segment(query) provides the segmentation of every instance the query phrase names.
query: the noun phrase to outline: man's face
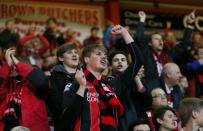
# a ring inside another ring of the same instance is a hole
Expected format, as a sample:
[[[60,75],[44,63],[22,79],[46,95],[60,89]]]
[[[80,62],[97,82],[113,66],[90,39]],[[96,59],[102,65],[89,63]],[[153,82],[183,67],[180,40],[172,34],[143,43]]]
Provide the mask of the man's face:
[[[150,129],[149,125],[145,124],[141,124],[136,126],[133,128],[133,131],[150,131]]]
[[[162,121],[161,119],[161,123],[160,123],[162,127],[164,127],[166,129],[172,130],[177,128],[178,124],[177,121],[177,117],[171,110],[167,110],[164,115]]]
[[[152,104],[155,106],[167,106],[167,98],[165,92],[164,93],[163,89],[159,88],[152,90],[151,95],[153,99]]]
[[[128,65],[126,56],[122,54],[117,54],[113,57],[112,62],[112,69],[117,72],[123,72],[127,69]]]
[[[107,56],[106,52],[103,51],[99,49],[95,49],[91,54],[90,57],[85,57],[84,60],[85,58],[85,62],[87,66],[87,68],[101,73],[107,68]]]
[[[159,50],[159,52],[163,50],[163,44],[164,46],[162,36],[158,34],[153,34],[155,35],[152,35],[151,41],[151,45],[153,49],[153,50],[158,52]]]
[[[196,33],[198,34],[194,34],[193,39],[193,46],[198,47],[202,46],[203,44],[203,38],[200,34]]]
[[[198,59],[203,59],[203,48],[199,48],[198,50],[198,54],[196,55],[198,55]]]
[[[174,86],[178,84],[182,75],[180,71],[180,68],[176,65],[172,65],[172,67],[170,68],[172,68],[171,72],[168,73],[168,78],[169,76],[171,86]]]
[[[91,33],[92,36],[94,37],[98,37],[99,30],[93,30]]]
[[[14,30],[15,29],[15,25],[14,21],[9,21],[6,26],[6,28],[11,29],[9,30]]]
[[[196,120],[197,125],[203,128],[203,107],[198,113]]]
[[[56,31],[58,27],[57,23],[53,22],[55,21],[50,20],[47,25],[48,28],[54,31]]]
[[[63,55],[63,57],[60,57],[59,60],[63,62],[64,65],[72,68],[76,68],[79,63],[79,55],[77,50],[75,49],[71,49],[73,50],[66,51]]]

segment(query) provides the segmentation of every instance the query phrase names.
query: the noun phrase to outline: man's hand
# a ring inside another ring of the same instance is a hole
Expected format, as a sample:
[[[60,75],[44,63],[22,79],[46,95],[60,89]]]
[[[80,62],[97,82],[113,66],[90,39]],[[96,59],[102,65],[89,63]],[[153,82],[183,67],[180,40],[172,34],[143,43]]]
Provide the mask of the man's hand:
[[[11,48],[7,49],[5,53],[5,57],[6,61],[9,66],[12,66],[18,63],[19,62],[15,56],[14,56],[16,52],[16,50]]]
[[[139,21],[144,23],[146,19],[146,15],[144,11],[140,11],[139,10],[138,15],[140,19],[141,20]]]
[[[75,79],[76,79],[80,86],[77,92],[77,94],[83,97],[84,97],[84,93],[86,88],[86,79],[82,70],[81,68],[81,70],[77,70],[75,75]]]
[[[192,11],[188,16],[188,24],[190,25],[194,23],[195,21],[196,16],[195,15],[196,10]]]
[[[82,70],[82,69],[78,70],[77,69],[75,76],[75,78],[80,85],[81,86],[86,86],[86,79]]]
[[[117,25],[113,27],[112,30],[112,34],[119,35],[121,35],[125,41],[126,44],[128,44],[132,42],[134,42],[133,38],[132,38],[126,28],[125,28],[120,25]]]
[[[112,34],[121,35],[123,36],[125,33],[128,33],[127,29],[126,29],[120,25],[117,25],[113,27],[112,30]]]

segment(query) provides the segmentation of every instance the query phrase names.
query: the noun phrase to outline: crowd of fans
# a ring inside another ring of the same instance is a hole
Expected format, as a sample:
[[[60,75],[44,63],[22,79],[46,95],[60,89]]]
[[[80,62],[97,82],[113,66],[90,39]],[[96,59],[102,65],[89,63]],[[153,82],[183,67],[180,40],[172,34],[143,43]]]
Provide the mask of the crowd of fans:
[[[138,14],[140,20],[136,28],[136,34],[132,35],[127,29],[119,25],[113,25],[109,20],[103,34],[103,39],[98,36],[99,31],[99,27],[92,27],[90,31],[90,36],[81,42],[75,37],[75,33],[73,29],[68,29],[66,33],[59,31],[56,18],[49,18],[46,22],[46,30],[42,34],[36,31],[33,25],[28,29],[26,35],[21,38],[19,34],[15,31],[15,24],[13,20],[8,20],[5,24],[5,28],[0,34],[0,131],[15,131],[19,130],[24,131],[96,131],[197,131],[203,129],[203,76],[202,72],[203,58],[203,36],[201,32],[195,32],[194,28],[195,12],[191,12],[188,16],[187,25],[184,30],[182,39],[178,40],[169,27],[171,27],[169,22],[163,37],[160,32],[154,32],[150,37],[145,35],[145,20],[147,16],[142,10]]]

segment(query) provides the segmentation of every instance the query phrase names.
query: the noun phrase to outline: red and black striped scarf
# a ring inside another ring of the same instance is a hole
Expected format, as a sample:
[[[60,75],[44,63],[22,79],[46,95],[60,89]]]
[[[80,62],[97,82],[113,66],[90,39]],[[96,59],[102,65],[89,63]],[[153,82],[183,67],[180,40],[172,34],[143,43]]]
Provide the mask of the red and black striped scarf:
[[[109,117],[113,118],[115,122],[116,122],[113,112],[113,108],[116,108],[117,110],[118,116],[123,115],[124,111],[123,107],[119,100],[117,99],[116,95],[113,90],[113,89],[110,85],[108,81],[107,81],[105,77],[102,77],[101,80],[97,80],[93,74],[86,69],[85,68],[84,72],[87,82],[87,83],[91,83],[91,85],[93,85],[99,95],[99,99],[100,117],[102,118],[106,117],[110,118]],[[106,119],[101,119],[101,123],[106,124],[104,123],[108,123]],[[115,125],[116,127],[116,124]]]

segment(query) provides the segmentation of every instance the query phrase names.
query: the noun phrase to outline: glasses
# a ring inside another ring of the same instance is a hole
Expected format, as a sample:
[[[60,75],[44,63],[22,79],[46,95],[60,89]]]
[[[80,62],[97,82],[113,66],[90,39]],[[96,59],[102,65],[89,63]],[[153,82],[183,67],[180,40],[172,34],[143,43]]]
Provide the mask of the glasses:
[[[167,95],[165,94],[157,94],[151,97],[155,98],[167,98]]]

